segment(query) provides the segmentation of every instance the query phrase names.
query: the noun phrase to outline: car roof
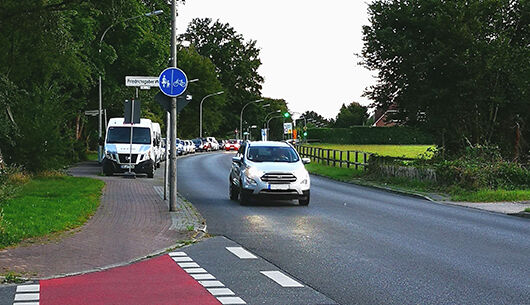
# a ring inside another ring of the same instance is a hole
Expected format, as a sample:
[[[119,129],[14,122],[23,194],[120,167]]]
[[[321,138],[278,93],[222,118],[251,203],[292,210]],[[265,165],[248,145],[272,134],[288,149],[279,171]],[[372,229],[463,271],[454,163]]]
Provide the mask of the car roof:
[[[262,147],[266,146],[271,147],[269,146],[278,147],[291,147],[288,143],[284,142],[276,141],[257,141],[253,142],[249,142],[250,147],[251,146],[258,147]]]

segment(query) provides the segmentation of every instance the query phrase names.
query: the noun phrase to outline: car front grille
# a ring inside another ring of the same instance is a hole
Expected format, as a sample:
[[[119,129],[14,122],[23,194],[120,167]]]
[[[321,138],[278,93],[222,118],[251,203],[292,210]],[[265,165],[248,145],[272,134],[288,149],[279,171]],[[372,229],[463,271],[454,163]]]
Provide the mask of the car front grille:
[[[131,163],[136,163],[137,157],[139,155],[135,154],[132,154],[132,161],[129,161],[130,154],[119,154],[119,159],[120,163],[124,164]]]
[[[293,174],[289,173],[265,173],[261,178],[261,180],[270,184],[285,184],[294,182],[298,179]]]

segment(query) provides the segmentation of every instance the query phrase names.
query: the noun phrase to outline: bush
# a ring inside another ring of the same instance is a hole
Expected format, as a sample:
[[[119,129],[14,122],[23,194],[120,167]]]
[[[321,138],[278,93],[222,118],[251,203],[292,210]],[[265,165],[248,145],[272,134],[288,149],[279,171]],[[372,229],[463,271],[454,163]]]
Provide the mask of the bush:
[[[509,190],[520,188],[530,188],[530,170],[518,163],[506,161],[502,158],[498,147],[482,146],[467,147],[467,149],[462,157],[452,160],[437,161],[434,165],[436,169],[438,180],[447,185],[451,185],[461,187],[465,189],[497,189],[501,188]]]
[[[347,128],[314,128],[308,130],[308,138],[312,140],[317,140],[328,143],[347,144],[394,144],[398,145],[423,144],[433,144],[434,141],[431,135],[425,132],[415,128],[402,126],[396,127],[380,127],[358,126]]]

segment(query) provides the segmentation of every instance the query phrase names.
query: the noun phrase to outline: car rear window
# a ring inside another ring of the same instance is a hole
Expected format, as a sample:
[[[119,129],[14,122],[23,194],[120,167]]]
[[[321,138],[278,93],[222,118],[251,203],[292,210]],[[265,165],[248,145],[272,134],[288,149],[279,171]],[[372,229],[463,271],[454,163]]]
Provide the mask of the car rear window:
[[[287,162],[291,163],[299,161],[299,157],[295,150],[291,147],[260,146],[250,146],[248,150],[247,159],[256,162]]]

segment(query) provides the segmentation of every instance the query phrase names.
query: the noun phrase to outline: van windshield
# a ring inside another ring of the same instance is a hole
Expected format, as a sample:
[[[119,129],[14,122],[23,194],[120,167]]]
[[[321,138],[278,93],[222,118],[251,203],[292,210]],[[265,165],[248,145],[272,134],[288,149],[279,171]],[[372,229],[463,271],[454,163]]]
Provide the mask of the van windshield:
[[[109,127],[107,137],[107,143],[130,143],[130,131],[131,133],[130,127]],[[151,136],[149,128],[139,127],[133,127],[133,139],[132,144],[151,144]]]

